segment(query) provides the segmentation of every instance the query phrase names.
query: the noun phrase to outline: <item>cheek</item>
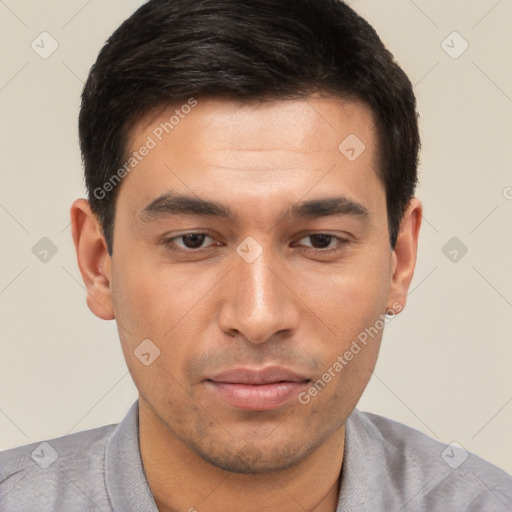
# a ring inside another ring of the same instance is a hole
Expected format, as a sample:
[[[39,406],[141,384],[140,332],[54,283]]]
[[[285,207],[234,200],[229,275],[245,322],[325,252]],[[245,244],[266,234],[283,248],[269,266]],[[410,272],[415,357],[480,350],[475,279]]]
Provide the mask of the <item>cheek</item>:
[[[332,414],[332,422],[338,421],[337,411],[344,411],[347,415],[355,407],[371,376],[377,359],[384,327],[383,314],[386,308],[389,285],[389,261],[383,258],[379,260],[369,258],[363,262],[354,262],[333,270],[314,286],[313,278],[304,280],[303,293],[307,293],[308,301],[314,314],[310,316],[314,324],[304,328],[310,329],[312,338],[317,339],[319,354],[322,361],[322,367],[317,377],[319,381],[312,392],[311,405],[322,408],[327,407],[323,414]]]
[[[299,281],[300,287],[300,296],[304,297],[304,301],[311,310],[338,338],[345,339],[349,336],[355,336],[362,330],[374,324],[386,307],[390,281],[389,261],[383,259],[361,258],[360,261],[346,262],[336,267],[327,267],[321,275],[317,271],[309,273],[303,272]]]
[[[382,336],[382,330],[370,331],[363,331],[364,337],[359,335],[349,336],[329,348],[329,355],[325,356],[322,372],[318,374],[302,397],[302,403],[308,402],[313,413],[318,411],[325,422],[338,422],[340,418],[346,418],[357,404],[371,376],[376,364]]]
[[[120,257],[113,268],[112,297],[117,320],[125,323],[131,327],[128,331],[136,331],[139,335],[161,337],[170,329],[175,322],[185,314],[191,303],[198,299],[199,292],[196,287],[192,286],[187,274],[179,269],[174,269],[169,265],[157,264],[149,257],[138,256],[136,250],[128,257]]]
[[[168,265],[156,264],[142,260],[136,264],[133,260],[125,261],[119,260],[113,268],[112,295],[120,339],[127,364],[140,378],[144,378],[141,373],[147,374],[154,367],[164,366],[170,374],[165,371],[158,377],[168,386],[172,383],[171,374],[179,378],[189,353],[197,350],[212,318],[212,306],[208,298],[208,292],[216,283],[215,275],[205,274],[198,280],[197,271],[194,279],[192,266],[188,269],[178,269]],[[134,352],[144,339],[149,339],[160,351],[157,359],[147,369],[134,357]]]
[[[168,329],[172,320],[164,317],[164,312],[173,311],[165,301],[165,297],[168,296],[165,282],[158,283],[154,272],[150,272],[149,265],[143,261],[138,261],[134,254],[127,255],[120,250],[112,268],[112,298],[121,345],[127,365],[136,384],[142,386],[138,389],[147,389],[147,385],[151,385],[158,367],[161,363],[164,347],[161,333]],[[145,366],[141,359],[137,358],[137,349],[142,346],[143,340],[151,340],[149,353],[159,355],[150,366]],[[148,375],[153,376],[146,382]]]

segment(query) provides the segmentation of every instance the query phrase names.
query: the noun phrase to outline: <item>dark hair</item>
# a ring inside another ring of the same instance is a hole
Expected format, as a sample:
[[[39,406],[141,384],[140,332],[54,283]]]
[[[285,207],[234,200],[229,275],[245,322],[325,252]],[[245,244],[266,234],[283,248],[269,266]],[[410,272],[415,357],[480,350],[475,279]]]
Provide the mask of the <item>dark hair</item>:
[[[411,83],[371,26],[340,0],[151,0],[140,8],[117,29],[104,46],[91,70],[83,91],[79,122],[80,143],[90,204],[101,224],[109,252],[112,253],[116,194],[119,187],[104,187],[123,164],[130,129],[141,116],[160,106],[202,96],[226,97],[248,102],[306,97],[314,93],[361,100],[372,109],[378,134],[379,177],[385,187],[391,248],[395,246],[401,220],[417,184],[417,170],[420,142],[417,123],[416,102]]]

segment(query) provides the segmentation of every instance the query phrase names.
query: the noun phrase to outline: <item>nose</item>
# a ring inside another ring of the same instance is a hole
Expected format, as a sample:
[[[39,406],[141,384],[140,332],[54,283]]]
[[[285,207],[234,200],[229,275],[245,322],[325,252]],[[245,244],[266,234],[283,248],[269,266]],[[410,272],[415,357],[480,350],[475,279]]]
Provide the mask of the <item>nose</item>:
[[[290,277],[283,267],[274,260],[269,251],[265,250],[254,262],[248,263],[236,255],[233,270],[228,274],[227,279],[224,283],[224,296],[219,317],[220,328],[231,336],[240,336],[245,338],[253,344],[261,344],[278,336],[289,336],[297,330],[300,317],[297,298],[287,283]]]

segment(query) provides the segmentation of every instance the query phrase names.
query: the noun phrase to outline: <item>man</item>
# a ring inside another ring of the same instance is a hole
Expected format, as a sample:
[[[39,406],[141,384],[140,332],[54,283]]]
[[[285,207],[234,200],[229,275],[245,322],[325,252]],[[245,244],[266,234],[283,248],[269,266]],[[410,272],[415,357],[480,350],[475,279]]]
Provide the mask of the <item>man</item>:
[[[419,141],[415,100],[410,83],[371,27],[346,5],[336,0],[151,0],[116,30],[101,52],[84,88],[79,129],[89,200],[79,199],[72,205],[73,237],[91,311],[100,318],[116,320],[126,361],[140,396],[121,423],[3,452],[1,456],[0,510],[5,511],[266,511],[512,511],[512,477],[478,457],[440,443],[402,424],[354,409],[375,367],[384,325],[403,310],[415,265],[422,207],[415,195]]]

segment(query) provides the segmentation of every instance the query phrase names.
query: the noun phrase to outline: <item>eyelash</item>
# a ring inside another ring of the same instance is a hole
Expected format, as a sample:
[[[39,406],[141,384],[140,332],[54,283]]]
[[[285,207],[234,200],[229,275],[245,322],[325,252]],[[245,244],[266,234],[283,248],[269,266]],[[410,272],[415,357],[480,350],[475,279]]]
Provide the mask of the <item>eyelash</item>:
[[[163,239],[162,242],[164,246],[173,251],[179,251],[191,254],[199,254],[218,244],[214,244],[196,249],[177,247],[174,244],[175,240],[181,239],[186,236],[194,234],[199,235],[204,235],[209,238],[214,239],[212,235],[205,232],[190,232],[180,235]],[[337,245],[331,248],[322,249],[322,248],[307,247],[307,251],[325,254],[330,254],[342,250],[343,248],[351,243],[349,240],[329,233],[315,232],[302,236],[299,240],[312,236],[323,235],[331,237],[335,241],[337,242]]]

